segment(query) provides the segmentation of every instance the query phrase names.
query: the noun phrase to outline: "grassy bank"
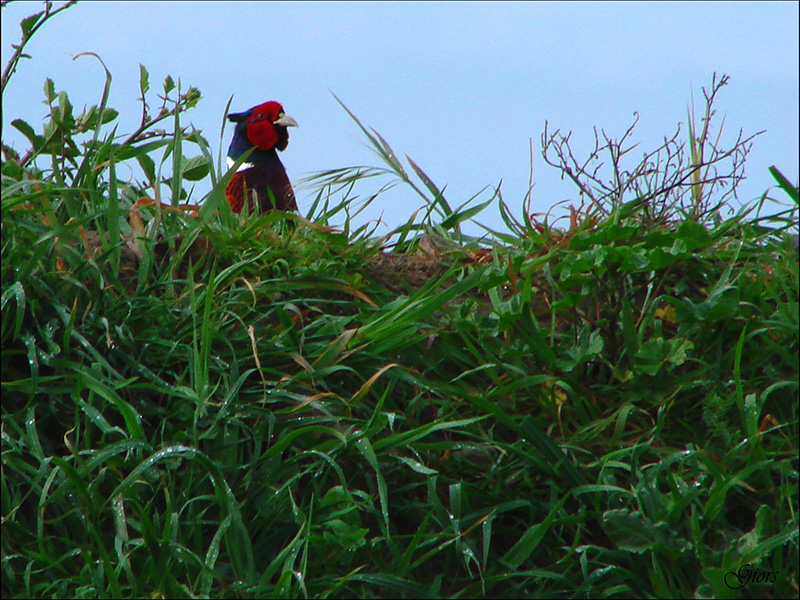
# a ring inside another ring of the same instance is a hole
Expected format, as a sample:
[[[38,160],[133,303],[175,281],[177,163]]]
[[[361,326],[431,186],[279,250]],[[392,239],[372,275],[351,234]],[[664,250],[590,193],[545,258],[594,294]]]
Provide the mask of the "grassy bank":
[[[797,190],[774,171],[787,212],[763,219],[754,206],[722,218],[717,184],[728,174],[697,175],[724,161],[708,155],[700,132],[685,147],[683,172],[661,162],[662,187],[639,195],[606,194],[583,179],[592,200],[557,223],[512,213],[500,198],[454,209],[418,165],[400,163],[386,141],[365,126],[362,130],[384,163],[374,170],[343,169],[318,175],[310,214],[232,215],[221,199],[226,177],[201,133],[185,126],[185,113],[201,96],[170,79],[163,84],[163,107],[129,136],[112,132],[116,112],[106,106],[110,77],[102,101],[77,116],[66,94],[45,86],[53,115],[41,131],[17,121],[31,143],[28,155],[5,152],[2,185],[2,597],[776,597],[796,595],[798,554],[798,266],[796,240],[785,231],[797,225]],[[368,228],[331,227],[333,220],[358,210],[354,199],[374,174],[395,177],[429,208],[419,221],[400,226],[388,239],[375,239]],[[507,228],[478,240],[461,234],[460,225],[483,210],[501,210]],[[213,189],[200,208],[183,206],[188,184],[207,177]],[[121,182],[116,172],[129,161],[145,174],[139,183]],[[671,196],[669,175],[677,177],[684,195]],[[142,69],[142,98],[151,92],[146,70]]]

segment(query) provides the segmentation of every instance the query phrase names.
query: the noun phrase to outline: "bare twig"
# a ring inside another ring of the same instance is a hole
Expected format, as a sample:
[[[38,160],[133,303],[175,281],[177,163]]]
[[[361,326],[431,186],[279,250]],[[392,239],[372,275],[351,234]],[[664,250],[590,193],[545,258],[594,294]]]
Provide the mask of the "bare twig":
[[[571,132],[563,135],[559,129],[551,133],[547,122],[542,137],[543,156],[546,163],[557,168],[578,187],[582,199],[586,199],[598,213],[609,215],[628,200],[638,199],[641,203],[644,219],[653,222],[669,221],[679,217],[700,220],[718,212],[736,193],[738,185],[744,178],[744,162],[752,147],[753,139],[762,132],[747,137],[740,131],[734,144],[727,150],[720,143],[724,122],[723,118],[716,137],[712,140],[711,123],[715,115],[714,104],[718,91],[730,81],[728,76],[717,77],[715,72],[710,90],[703,89],[705,105],[701,129],[697,136],[693,115],[688,113],[689,152],[687,157],[686,142],[680,140],[681,130],[680,124],[671,137],[665,137],[663,143],[654,150],[644,153],[640,161],[631,169],[625,168],[626,158],[638,145],[629,143],[640,116],[634,112],[634,121],[619,140],[613,139],[603,130],[594,129],[595,145],[588,158],[582,162],[576,158],[570,145]],[[610,157],[607,164],[599,158],[604,154]]]
[[[12,44],[14,51],[11,58],[7,64],[0,79],[0,93],[3,93],[11,77],[15,71],[21,58],[31,58],[24,53],[24,48],[33,36],[41,27],[48,20],[60,12],[67,9],[76,4],[77,0],[70,0],[61,6],[53,10],[53,3],[49,1],[45,2],[45,10],[28,17],[21,22],[22,36],[19,44],[16,45]],[[9,2],[3,2],[3,8]]]

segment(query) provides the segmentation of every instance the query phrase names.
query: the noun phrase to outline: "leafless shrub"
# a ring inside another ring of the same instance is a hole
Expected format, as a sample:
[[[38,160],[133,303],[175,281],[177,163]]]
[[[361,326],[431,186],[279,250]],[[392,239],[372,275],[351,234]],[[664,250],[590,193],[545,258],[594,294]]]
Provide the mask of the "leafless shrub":
[[[695,127],[694,106],[688,108],[688,142],[681,139],[681,123],[672,137],[665,137],[663,143],[653,151],[645,152],[639,163],[631,168],[626,167],[628,156],[638,147],[629,141],[639,120],[639,114],[634,112],[635,120],[619,140],[611,138],[605,131],[594,128],[595,144],[592,153],[583,162],[577,159],[570,145],[571,132],[563,135],[560,130],[551,132],[547,121],[542,136],[543,157],[546,163],[558,169],[578,186],[582,200],[603,215],[609,215],[628,201],[639,200],[643,220],[654,223],[671,221],[677,218],[703,221],[713,217],[733,198],[737,198],[737,186],[744,178],[745,160],[752,147],[752,141],[760,132],[745,138],[741,129],[732,147],[727,149],[720,144],[724,123],[723,118],[716,136],[711,136],[712,120],[716,114],[713,106],[718,91],[730,81],[726,74],[718,79],[715,72],[709,92],[703,88],[705,108],[700,130]]]

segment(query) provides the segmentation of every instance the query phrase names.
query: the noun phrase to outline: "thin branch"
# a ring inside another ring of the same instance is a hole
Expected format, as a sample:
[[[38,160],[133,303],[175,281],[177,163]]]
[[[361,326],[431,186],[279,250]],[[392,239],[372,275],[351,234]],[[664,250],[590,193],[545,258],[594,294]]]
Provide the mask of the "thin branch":
[[[21,24],[22,30],[22,36],[19,45],[12,45],[14,52],[6,66],[0,79],[0,94],[4,93],[6,87],[11,77],[15,72],[21,58],[31,58],[24,53],[24,49],[27,44],[35,34],[44,24],[48,20],[60,12],[67,9],[76,4],[77,0],[70,0],[63,5],[52,11],[52,1],[45,2],[45,10],[30,16],[23,20]],[[32,25],[26,27],[27,24],[31,23],[31,19],[35,19]],[[5,7],[9,2],[4,2],[2,6]]]
[[[559,129],[551,133],[547,121],[542,138],[542,151],[545,162],[558,169],[578,187],[581,198],[587,199],[599,213],[607,215],[630,199],[637,199],[641,202],[645,220],[653,222],[669,221],[679,215],[699,220],[717,212],[732,197],[736,198],[738,184],[744,179],[744,164],[754,139],[760,132],[745,138],[742,130],[729,150],[721,146],[724,116],[716,136],[712,138],[712,121],[716,115],[714,104],[718,93],[729,81],[727,74],[719,78],[715,72],[710,90],[702,89],[705,103],[700,134],[694,129],[692,112],[688,113],[689,154],[686,141],[680,141],[681,125],[654,150],[645,153],[631,169],[624,166],[630,154],[639,145],[629,143],[640,116],[634,112],[634,120],[619,140],[615,140],[604,131],[594,128],[595,146],[585,161],[578,161],[570,145],[571,132],[563,135]],[[609,157],[608,165],[600,159],[601,154]]]

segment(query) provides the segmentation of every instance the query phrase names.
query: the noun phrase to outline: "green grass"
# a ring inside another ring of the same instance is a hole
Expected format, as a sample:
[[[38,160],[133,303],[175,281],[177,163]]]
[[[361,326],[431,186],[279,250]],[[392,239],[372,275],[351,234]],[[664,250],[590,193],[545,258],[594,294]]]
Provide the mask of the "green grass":
[[[796,246],[782,230],[797,225],[796,188],[773,172],[794,207],[767,220],[746,209],[728,219],[649,221],[638,202],[625,203],[606,216],[578,211],[567,228],[514,218],[500,198],[452,209],[439,188],[412,161],[408,172],[383,138],[359,124],[386,166],[367,170],[343,169],[316,176],[317,193],[308,219],[282,214],[231,216],[220,193],[226,181],[201,134],[181,127],[181,115],[200,95],[167,81],[163,119],[174,127],[162,136],[152,135],[154,120],[128,138],[108,131],[115,116],[103,102],[85,117],[73,117],[66,94],[52,93],[53,117],[40,135],[28,127],[32,156],[6,158],[2,182],[2,581],[4,597],[776,597],[796,595],[798,552],[798,266]],[[393,253],[437,267],[432,281],[392,291],[369,271],[381,247],[366,228],[350,228],[358,197],[373,177],[390,175],[426,201],[427,214],[393,232]],[[478,242],[458,232],[479,207],[500,206],[508,231]],[[176,209],[185,184],[208,176],[214,188],[197,217]],[[115,176],[124,161],[137,161],[149,180],[138,186]],[[435,258],[417,249],[433,239],[439,249]],[[138,201],[145,196],[159,198],[164,188],[167,206]],[[333,230],[330,220],[345,215],[345,227]],[[197,147],[201,159],[183,157],[189,146]]]

